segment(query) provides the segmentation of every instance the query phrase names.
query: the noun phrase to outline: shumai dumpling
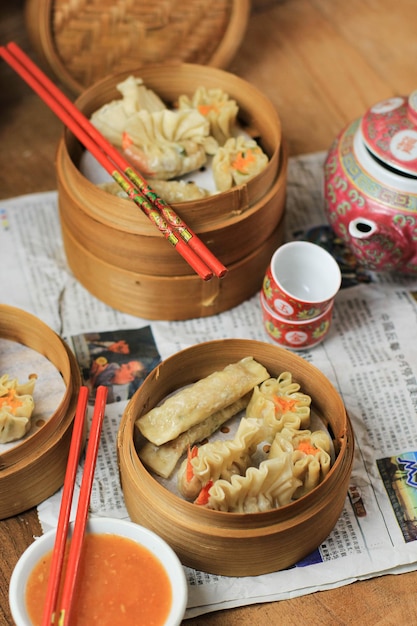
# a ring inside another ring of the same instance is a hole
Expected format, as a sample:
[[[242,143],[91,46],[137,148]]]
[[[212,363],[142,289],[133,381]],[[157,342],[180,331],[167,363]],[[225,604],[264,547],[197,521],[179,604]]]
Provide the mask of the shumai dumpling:
[[[212,161],[213,175],[217,190],[223,192],[228,190],[235,185],[241,185],[246,183],[265,168],[269,159],[255,140],[246,138],[242,134],[236,138],[229,138],[224,145],[220,147],[214,156]]]
[[[195,109],[209,121],[210,125],[210,133],[216,140],[221,147],[228,138],[232,137],[236,124],[238,110],[238,106],[235,100],[231,99],[228,94],[218,88],[208,89],[204,87],[199,87],[195,92],[191,98],[186,95],[180,95],[178,102],[179,109]]]
[[[117,85],[117,90],[121,93],[122,97],[105,104],[95,111],[91,116],[90,121],[112,144],[120,146],[123,132],[129,119],[141,110],[154,111],[159,111],[165,109],[166,107],[162,100],[153,91],[148,89],[143,83],[142,79],[130,76]]]
[[[29,431],[31,424],[31,418],[34,408],[33,392],[35,381],[35,377],[30,378],[27,384],[19,385],[17,379],[10,379],[8,375],[3,375],[0,379],[0,443],[7,443],[21,438]]]
[[[312,432],[308,430],[292,431],[289,429],[284,429],[276,437],[278,443],[286,448],[288,443],[292,449],[291,455],[294,468],[294,476],[301,481],[301,485],[294,494],[294,499],[301,497],[316,487],[327,475],[331,467],[330,444],[330,438],[328,433],[322,430]]]

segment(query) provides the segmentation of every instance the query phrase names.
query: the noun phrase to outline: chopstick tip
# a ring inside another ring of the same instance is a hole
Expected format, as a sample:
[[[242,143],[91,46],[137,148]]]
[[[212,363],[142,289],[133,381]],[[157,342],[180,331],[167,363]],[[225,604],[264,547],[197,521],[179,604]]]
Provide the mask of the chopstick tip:
[[[224,278],[228,272],[228,269],[225,267],[224,267],[218,271],[216,275],[219,277],[217,278]]]

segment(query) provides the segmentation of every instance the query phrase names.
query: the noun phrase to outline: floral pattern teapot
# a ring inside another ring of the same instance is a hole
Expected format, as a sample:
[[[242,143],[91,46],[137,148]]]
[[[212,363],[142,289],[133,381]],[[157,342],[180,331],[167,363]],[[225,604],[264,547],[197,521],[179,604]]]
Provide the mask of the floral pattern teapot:
[[[408,97],[392,97],[371,107],[362,118],[356,120],[346,127],[334,141],[326,157],[324,168],[324,182],[325,212],[334,232],[348,245],[361,264],[375,271],[395,271],[407,274],[417,274],[417,90]]]

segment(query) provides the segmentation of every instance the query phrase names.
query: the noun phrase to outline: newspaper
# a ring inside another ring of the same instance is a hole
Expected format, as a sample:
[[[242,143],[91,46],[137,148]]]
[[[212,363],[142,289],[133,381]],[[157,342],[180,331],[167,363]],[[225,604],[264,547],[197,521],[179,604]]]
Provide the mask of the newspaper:
[[[356,449],[350,486],[343,511],[334,529],[326,540],[308,559],[285,571],[254,577],[235,578],[216,576],[185,568],[190,589],[186,618],[222,609],[294,597],[383,574],[409,571],[416,568],[417,550],[417,497],[416,493],[417,443],[417,277],[375,274],[361,270],[332,237],[323,212],[322,179],[324,152],[291,159],[289,164],[286,239],[307,238],[329,247],[338,258],[343,272],[342,290],[337,295],[331,332],[323,343],[300,354],[324,373],[340,392],[354,427]],[[237,337],[269,341],[262,328],[259,294],[229,311],[213,317],[177,322],[144,320],[113,310],[89,294],[74,278],[67,266],[61,239],[56,191],[7,199],[0,203],[0,252],[3,302],[22,308],[40,318],[72,345],[87,377],[90,357],[94,350],[108,351],[113,343],[131,341],[143,368],[143,376],[158,362],[181,349],[205,340]],[[108,405],[91,502],[91,515],[107,515],[128,518],[118,478],[115,442],[119,421],[132,391],[127,384],[118,386],[116,394]],[[37,507],[43,530],[56,526],[61,495],[57,493]]]

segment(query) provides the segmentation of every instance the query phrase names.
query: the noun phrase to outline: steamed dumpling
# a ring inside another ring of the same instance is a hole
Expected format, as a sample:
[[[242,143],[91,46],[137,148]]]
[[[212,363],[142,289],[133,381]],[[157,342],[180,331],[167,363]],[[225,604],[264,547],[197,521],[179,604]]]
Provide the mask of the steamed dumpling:
[[[29,431],[31,424],[31,418],[34,408],[34,401],[32,395],[35,383],[35,377],[30,378],[28,382],[20,386],[16,378],[11,380],[7,374],[0,377],[0,443],[7,443],[21,438]]]
[[[174,178],[199,169],[207,162],[207,153],[212,152],[212,140],[209,136],[209,124],[205,118],[196,111],[166,110],[151,113],[142,111],[131,117],[126,124],[122,135],[121,144],[125,155],[134,166],[146,176],[166,180]]]
[[[264,169],[268,162],[268,158],[254,139],[248,139],[241,135],[236,138],[229,138],[224,145],[220,147],[214,156],[212,164],[213,174],[217,190],[224,192],[236,185],[241,185],[246,183]]]
[[[123,133],[127,123],[131,117],[136,115],[140,110],[155,111],[159,111],[165,109],[166,107],[162,100],[153,91],[148,89],[143,83],[142,79],[131,76],[117,85],[117,89],[121,93],[122,97],[105,104],[94,112],[89,120],[112,144],[120,146]]]
[[[178,104],[180,109],[195,109],[207,119],[210,125],[210,133],[216,140],[221,147],[228,138],[232,137],[236,125],[238,110],[238,106],[235,100],[231,99],[228,94],[222,90],[217,88],[207,89],[204,87],[199,87],[195,92],[191,98],[186,95],[179,96]]]

